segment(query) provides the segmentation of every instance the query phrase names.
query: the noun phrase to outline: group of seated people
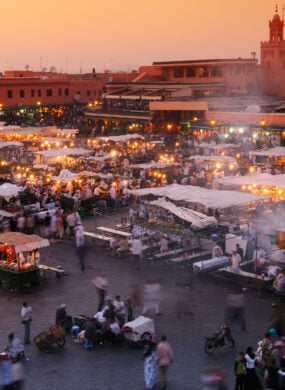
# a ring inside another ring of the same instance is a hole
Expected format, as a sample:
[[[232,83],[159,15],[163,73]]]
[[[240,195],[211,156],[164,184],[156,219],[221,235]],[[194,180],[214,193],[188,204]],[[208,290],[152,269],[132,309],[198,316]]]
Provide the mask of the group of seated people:
[[[96,313],[93,318],[89,318],[86,323],[82,326],[82,330],[79,334],[79,341],[83,342],[87,339],[89,341],[100,345],[108,343],[115,343],[122,340],[123,333],[122,335],[121,327],[125,324],[126,318],[126,307],[124,302],[118,294],[113,301],[111,297],[107,296],[105,300],[105,304],[102,310]],[[127,320],[133,320],[132,315],[128,309],[128,313]]]

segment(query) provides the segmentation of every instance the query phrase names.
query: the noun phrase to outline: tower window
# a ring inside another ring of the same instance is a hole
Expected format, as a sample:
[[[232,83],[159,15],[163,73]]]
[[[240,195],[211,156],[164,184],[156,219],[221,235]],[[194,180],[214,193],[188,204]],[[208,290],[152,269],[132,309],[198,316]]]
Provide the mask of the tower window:
[[[19,96],[20,98],[24,98],[25,96],[25,91],[24,90],[20,90],[19,92]]]
[[[12,99],[13,97],[13,90],[8,90],[7,93],[7,98]]]
[[[50,88],[46,90],[46,95],[47,97],[51,97],[52,95],[52,89]]]

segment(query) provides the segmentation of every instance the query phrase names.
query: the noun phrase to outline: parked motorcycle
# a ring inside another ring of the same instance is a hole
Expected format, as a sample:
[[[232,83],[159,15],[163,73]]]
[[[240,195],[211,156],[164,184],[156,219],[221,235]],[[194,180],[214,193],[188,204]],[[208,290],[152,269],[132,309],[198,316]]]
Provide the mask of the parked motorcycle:
[[[217,349],[227,345],[233,348],[235,347],[235,341],[231,333],[231,324],[230,322],[225,324],[220,328],[219,332],[215,332],[212,336],[207,336],[205,337],[206,341],[205,340],[204,350],[207,354],[212,355]]]

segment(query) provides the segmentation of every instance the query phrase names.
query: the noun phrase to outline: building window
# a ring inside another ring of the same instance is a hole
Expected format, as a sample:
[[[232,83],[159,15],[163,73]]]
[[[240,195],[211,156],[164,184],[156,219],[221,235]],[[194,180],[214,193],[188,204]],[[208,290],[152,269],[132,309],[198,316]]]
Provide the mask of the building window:
[[[182,78],[184,75],[183,69],[179,68],[175,69],[174,70],[174,77],[177,78]]]
[[[89,90],[87,90],[86,93],[87,96],[91,96],[91,91]]]
[[[221,67],[216,67],[218,66],[214,67],[213,68],[211,72],[212,77],[222,77],[223,74],[222,69]]]
[[[25,91],[24,90],[20,90],[19,92],[19,96],[20,98],[24,98],[25,96]]]
[[[7,93],[7,98],[12,99],[13,97],[13,90],[8,90]]]
[[[46,95],[47,97],[51,97],[52,95],[52,89],[50,88],[46,90]]]
[[[62,96],[62,89],[60,87],[58,90],[58,96]]]
[[[64,92],[65,96],[69,96],[69,88],[65,88]]]
[[[31,96],[32,98],[35,97],[35,90],[33,89],[31,89]]]
[[[38,89],[37,93],[38,91],[38,97],[41,97],[42,96],[42,92],[41,89]]]
[[[195,77],[196,75],[195,68],[191,67],[192,68],[188,68],[186,72],[186,77]]]

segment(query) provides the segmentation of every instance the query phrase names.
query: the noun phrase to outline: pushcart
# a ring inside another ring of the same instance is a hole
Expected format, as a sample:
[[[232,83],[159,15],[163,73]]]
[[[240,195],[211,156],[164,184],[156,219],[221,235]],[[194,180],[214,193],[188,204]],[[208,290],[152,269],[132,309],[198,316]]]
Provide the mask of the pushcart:
[[[147,343],[151,341],[155,336],[154,321],[148,317],[142,316],[138,316],[135,320],[125,323],[121,330],[124,334],[124,338],[128,341],[140,347],[142,347]]]
[[[43,332],[34,337],[34,341],[37,346],[41,351],[46,352],[51,352],[52,346],[53,344],[57,344],[60,347],[64,347],[65,343],[65,332],[64,328],[60,325],[53,325]]]

